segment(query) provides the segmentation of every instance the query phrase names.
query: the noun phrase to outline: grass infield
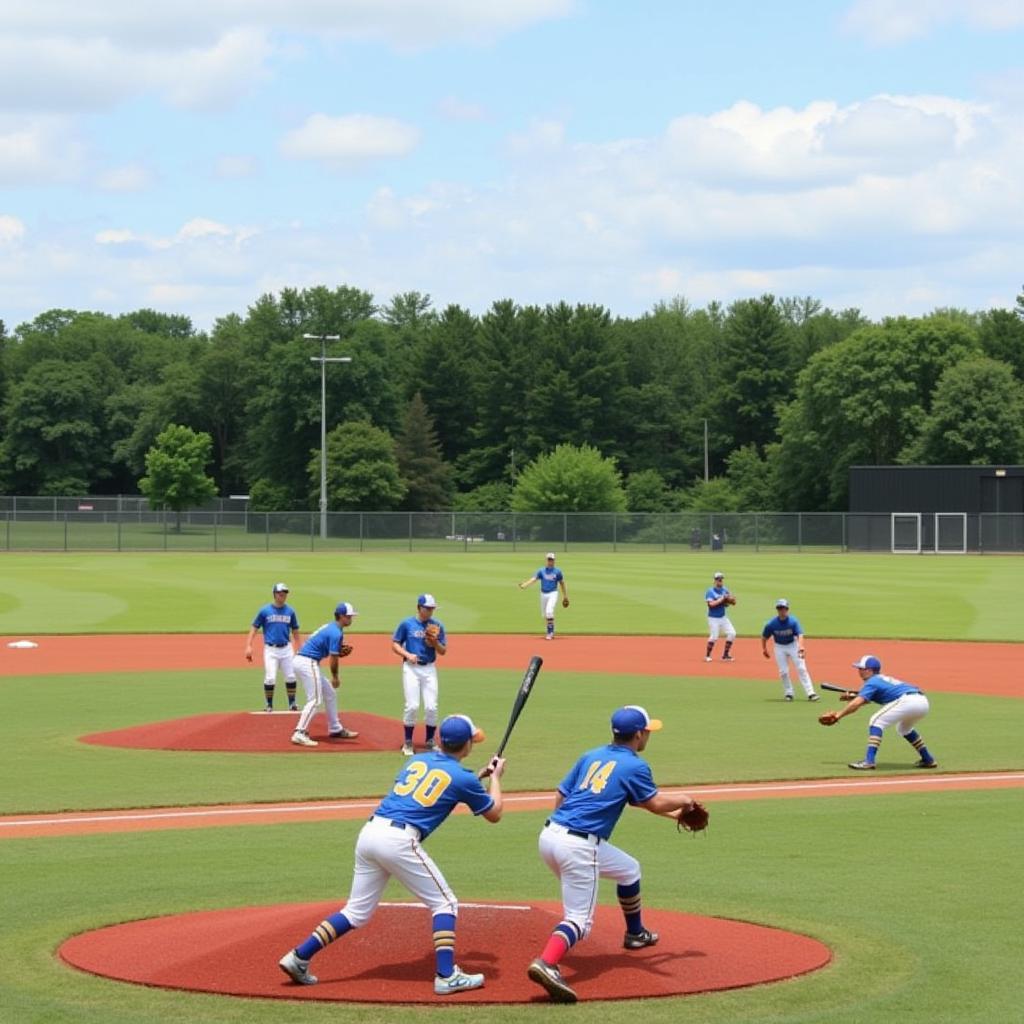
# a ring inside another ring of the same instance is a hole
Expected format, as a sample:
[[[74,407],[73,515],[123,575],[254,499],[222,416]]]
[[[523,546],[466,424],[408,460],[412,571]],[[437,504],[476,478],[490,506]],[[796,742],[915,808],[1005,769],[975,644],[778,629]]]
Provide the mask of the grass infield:
[[[667,822],[627,809],[614,840],[643,861],[645,899],[653,906],[744,919],[810,933],[834,948],[836,961],[825,970],[788,982],[728,993],[621,1006],[653,1024],[867,1024],[955,1022],[987,1024],[1018,1019],[1022,989],[1015,970],[1024,887],[1019,789],[721,803],[706,837],[678,837]],[[462,1007],[454,1000],[426,1009],[275,1003],[177,993],[109,982],[69,970],[53,954],[69,934],[124,920],[201,909],[345,897],[358,822],[340,822],[0,841],[0,1023],[112,1024],[160,1019],[176,1022],[424,1022],[443,1012],[447,1021],[546,1021],[559,1007]],[[451,630],[533,632],[538,620],[536,595],[514,587],[541,564],[539,557],[477,556],[2,555],[0,630],[10,635],[65,632],[238,630],[240,639],[277,578],[288,582],[305,628],[320,622],[341,597],[360,607],[359,629],[389,631],[425,588],[436,594]],[[95,747],[76,741],[84,733],[195,714],[260,706],[259,669],[177,673],[0,679],[7,714],[0,718],[0,808],[3,812],[380,795],[399,765],[398,753],[339,756],[194,754]],[[734,555],[727,558],[560,555],[573,605],[558,621],[569,632],[701,633],[703,590],[719,567],[740,598],[735,621],[748,637],[770,613],[775,596],[786,595],[811,635],[1020,640],[1023,624],[1015,606],[1021,562],[1013,558]],[[581,750],[604,740],[611,706],[644,702],[667,723],[647,752],[663,785],[732,780],[831,777],[863,752],[867,719],[862,715],[827,731],[813,721],[820,706],[779,702],[776,682],[545,672],[510,744],[507,789],[552,788]],[[497,827],[454,817],[429,843],[461,899],[555,900],[557,887],[535,853],[541,813],[509,813]],[[922,730],[946,769],[1024,769],[1024,700],[938,694]],[[494,736],[504,725],[519,673],[442,670],[442,702],[469,712]],[[400,699],[397,669],[364,667],[347,672],[342,703],[395,718]],[[879,761],[897,771],[913,760],[909,746],[887,733]],[[607,1019],[608,1004],[581,1004],[570,1011],[580,1021]],[[535,950],[521,950],[524,969]]]

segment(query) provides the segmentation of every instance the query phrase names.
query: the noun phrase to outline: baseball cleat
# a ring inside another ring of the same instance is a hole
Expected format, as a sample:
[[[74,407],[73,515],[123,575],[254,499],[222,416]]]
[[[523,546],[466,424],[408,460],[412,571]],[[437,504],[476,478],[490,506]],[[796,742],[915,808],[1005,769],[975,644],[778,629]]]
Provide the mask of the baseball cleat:
[[[548,964],[538,957],[529,966],[527,972],[528,978],[538,984],[546,990],[553,1001],[561,1003],[574,1003],[578,1000],[575,991],[563,980],[557,967]]]
[[[483,987],[485,978],[483,974],[467,974],[456,965],[452,974],[447,977],[434,976],[434,990],[436,995],[447,995],[459,992],[466,991]]]
[[[289,705],[288,710],[291,712],[299,712],[300,710],[296,704],[293,703]]]
[[[273,706],[271,705],[266,705],[263,710],[267,713],[273,713]]]
[[[296,745],[310,747],[314,747],[318,745],[318,742],[314,740],[306,734],[298,731],[292,733],[291,742]]]
[[[820,700],[820,696],[816,693],[808,695],[807,699],[812,702],[816,702]]]
[[[721,660],[724,662],[733,662],[734,660],[732,656],[730,655],[723,655]]]
[[[432,752],[437,753],[443,753],[442,749],[440,745],[434,742],[431,747]]]
[[[711,656],[706,656],[703,660],[707,663],[711,663],[713,660]]]
[[[299,958],[294,949],[285,954],[279,962],[279,966],[296,984],[305,985],[312,985],[317,984],[318,978],[308,972],[309,961]]]
[[[341,730],[329,732],[329,738],[336,739],[354,739],[359,736],[359,732],[347,729],[343,727]]]
[[[626,932],[624,936],[623,945],[625,949],[635,950],[654,945],[658,942],[659,935],[647,929],[643,929],[640,933],[635,933]]]
[[[413,756],[415,752],[414,747],[409,743],[404,743],[401,749],[402,756]]]
[[[876,766],[875,764],[867,761],[859,761],[847,764],[849,768],[855,770],[875,770]]]
[[[926,769],[933,769],[938,767],[938,762],[934,760],[930,761],[919,760],[915,763],[914,767]]]
[[[792,702],[794,700],[794,696],[791,692],[784,695],[784,700],[788,702]]]

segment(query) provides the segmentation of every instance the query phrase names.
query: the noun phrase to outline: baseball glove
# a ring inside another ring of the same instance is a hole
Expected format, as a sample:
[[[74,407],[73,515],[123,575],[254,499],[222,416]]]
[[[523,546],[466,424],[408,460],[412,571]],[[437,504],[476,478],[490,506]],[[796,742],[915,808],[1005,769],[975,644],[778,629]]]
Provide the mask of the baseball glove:
[[[730,605],[736,605],[736,597],[731,594],[725,597],[725,604]]]
[[[838,713],[834,711],[830,711],[820,715],[818,719],[819,723],[825,726],[832,726],[836,724],[839,719]]]
[[[353,646],[348,644],[341,644],[339,651],[339,657],[343,658],[349,656],[353,651]]]
[[[562,603],[563,608],[568,608],[569,606],[569,600],[566,596],[566,598],[563,598]]]
[[[705,806],[698,801],[694,801],[688,809],[679,811],[677,818],[677,830],[694,833],[702,831],[708,827],[709,819],[709,813]]]
[[[439,639],[440,631],[440,626],[435,623],[430,623],[425,627],[424,638],[426,644],[432,647],[436,647]]]

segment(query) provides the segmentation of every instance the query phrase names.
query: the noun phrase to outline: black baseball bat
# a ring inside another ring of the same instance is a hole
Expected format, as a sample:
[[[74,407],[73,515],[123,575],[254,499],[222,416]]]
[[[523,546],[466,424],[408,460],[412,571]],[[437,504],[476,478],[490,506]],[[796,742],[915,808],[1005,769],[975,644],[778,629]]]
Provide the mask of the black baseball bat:
[[[521,714],[531,693],[535,681],[543,664],[542,657],[534,655],[531,659],[517,692],[510,714],[509,720],[503,737],[493,757],[500,757]]]
[[[821,689],[838,693],[857,693],[857,688],[853,689],[826,682],[821,682],[818,684]]]

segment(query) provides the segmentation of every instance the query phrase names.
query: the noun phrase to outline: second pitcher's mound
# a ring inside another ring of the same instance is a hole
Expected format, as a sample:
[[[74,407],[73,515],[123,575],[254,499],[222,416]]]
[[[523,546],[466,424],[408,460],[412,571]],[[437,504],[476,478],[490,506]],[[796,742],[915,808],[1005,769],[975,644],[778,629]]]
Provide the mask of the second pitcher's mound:
[[[300,747],[291,743],[290,739],[299,713],[253,713],[245,712],[209,714],[146,724],[125,729],[91,734],[80,737],[83,742],[99,745],[146,749],[300,754],[399,751],[403,741],[403,728],[400,721],[366,713],[343,711],[341,718],[345,728],[359,732],[357,739],[328,739],[325,716],[319,712],[309,734],[320,744],[316,747]],[[416,731],[422,735],[423,726],[419,725]]]
[[[457,936],[458,962],[466,971],[486,974],[484,988],[447,997],[435,997],[432,982],[434,961],[428,911],[418,904],[383,904],[369,924],[329,946],[312,963],[319,985],[296,986],[277,968],[278,959],[339,905],[335,902],[207,911],[131,922],[77,935],[59,947],[61,959],[79,969],[113,979],[161,987],[245,997],[376,1003],[546,1003],[547,994],[526,978],[526,968],[561,917],[561,905],[468,903],[460,905]],[[645,925],[661,934],[658,945],[637,952],[622,949],[623,921],[618,907],[599,906],[592,935],[566,957],[561,973],[583,1001],[675,996],[749,986],[788,978],[822,968],[832,959],[829,948],[808,936],[738,921],[650,909],[644,912]]]

